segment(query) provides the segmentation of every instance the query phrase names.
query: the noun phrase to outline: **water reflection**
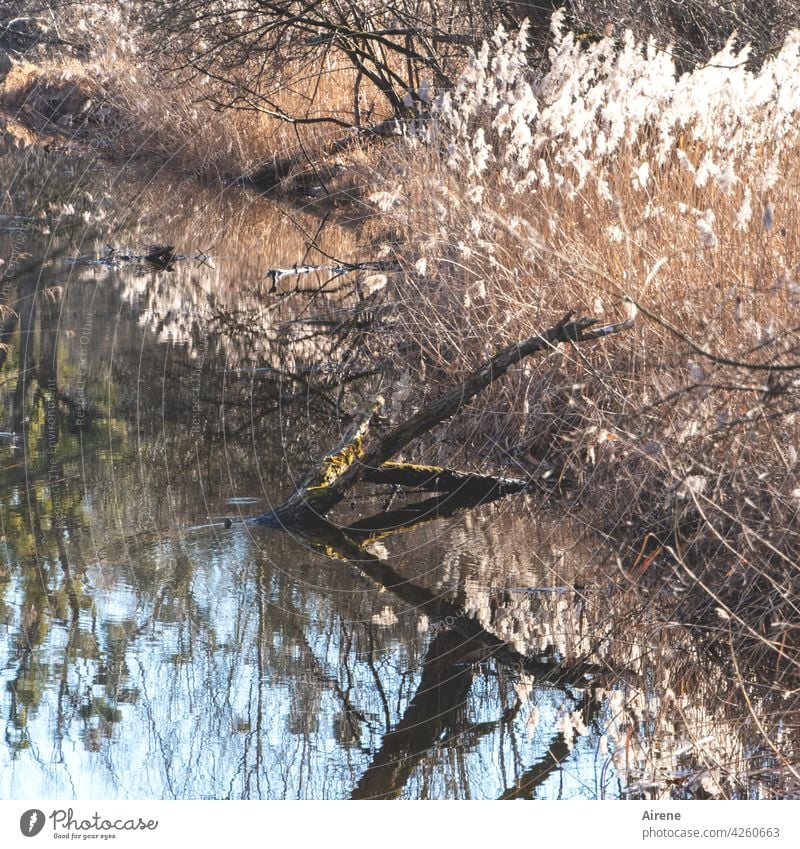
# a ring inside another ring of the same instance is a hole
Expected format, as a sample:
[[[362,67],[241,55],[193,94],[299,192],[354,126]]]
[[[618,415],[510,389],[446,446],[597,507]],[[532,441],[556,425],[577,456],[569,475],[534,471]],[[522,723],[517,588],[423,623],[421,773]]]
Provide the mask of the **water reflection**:
[[[0,518],[4,553],[0,566],[0,659],[4,739],[0,755],[0,794],[4,798],[553,798],[685,795],[737,796],[761,792],[741,776],[752,770],[753,746],[727,704],[724,666],[698,655],[688,634],[663,628],[664,615],[627,589],[615,567],[600,560],[597,540],[525,498],[472,508],[431,499],[422,509],[396,503],[377,521],[366,516],[388,495],[349,505],[336,517],[344,529],[299,535],[220,520],[254,515],[282,500],[311,457],[333,444],[348,415],[381,379],[370,367],[363,292],[344,280],[316,295],[270,292],[264,269],[308,261],[310,239],[317,238],[325,254],[351,261],[368,258],[350,229],[258,199],[204,192],[195,185],[123,183],[71,163],[9,149],[1,162],[16,190],[3,208],[0,254],[15,267],[4,290],[0,390],[2,396]],[[187,257],[201,251],[210,261],[174,262],[174,269],[101,268],[65,260],[100,255],[112,244],[170,244]]]

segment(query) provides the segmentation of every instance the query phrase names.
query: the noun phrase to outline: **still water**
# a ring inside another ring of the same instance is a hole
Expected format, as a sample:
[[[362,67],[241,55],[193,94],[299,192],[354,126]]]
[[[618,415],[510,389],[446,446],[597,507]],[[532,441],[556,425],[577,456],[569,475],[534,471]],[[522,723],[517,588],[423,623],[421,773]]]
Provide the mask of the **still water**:
[[[6,192],[0,212],[2,295],[0,466],[0,719],[0,798],[308,799],[383,798],[514,799],[753,795],[740,782],[749,746],[726,707],[723,673],[625,583],[613,557],[591,533],[530,496],[465,509],[431,508],[417,524],[401,515],[411,495],[389,491],[360,495],[335,517],[343,527],[360,521],[362,547],[355,555],[332,542],[247,524],[244,520],[280,503],[309,463],[330,447],[367,393],[396,383],[373,367],[381,344],[362,330],[364,288],[386,286],[380,275],[334,278],[326,271],[285,279],[273,292],[268,268],[374,259],[377,246],[357,243],[355,222],[247,195],[239,188],[214,191],[165,176],[100,173],[93,163],[21,149],[8,135],[0,166]],[[177,257],[168,269],[140,259],[155,246],[172,246]],[[365,532],[364,518],[383,511],[389,530]]]

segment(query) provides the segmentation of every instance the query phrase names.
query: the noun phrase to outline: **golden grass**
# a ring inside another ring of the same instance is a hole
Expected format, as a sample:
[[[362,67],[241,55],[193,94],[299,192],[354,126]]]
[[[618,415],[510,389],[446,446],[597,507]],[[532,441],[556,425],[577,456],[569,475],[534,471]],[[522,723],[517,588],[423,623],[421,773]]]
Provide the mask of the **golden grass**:
[[[753,170],[737,162],[740,181],[727,195],[710,185],[700,188],[678,164],[655,167],[644,190],[631,181],[632,169],[649,155],[643,141],[618,155],[609,188],[613,202],[590,180],[574,195],[554,185],[516,196],[499,179],[487,178],[479,204],[466,181],[450,169],[436,149],[417,146],[390,152],[374,176],[386,193],[377,197],[388,232],[409,275],[396,292],[403,354],[396,357],[397,368],[416,367],[420,383],[433,396],[500,346],[546,328],[572,309],[610,323],[626,317],[625,295],[641,305],[634,331],[585,347],[562,346],[537,362],[523,364],[450,425],[430,449],[440,464],[506,465],[535,476],[547,465],[569,483],[567,504],[619,547],[621,563],[642,583],[698,591],[674,597],[675,612],[723,634],[729,627],[793,676],[800,666],[785,657],[800,628],[799,536],[800,478],[798,462],[800,370],[775,373],[726,365],[700,353],[745,363],[797,363],[800,359],[798,332],[800,227],[793,212],[800,196],[800,164],[788,145],[779,160],[780,182],[769,190],[755,191],[771,151],[762,151]],[[753,219],[741,231],[734,226],[746,184],[752,188]],[[716,244],[703,244],[697,220],[713,212]],[[696,163],[704,151],[695,149],[690,156]]]
[[[90,150],[111,161],[150,160],[180,171],[222,177],[238,176],[266,162],[306,150],[310,157],[328,141],[343,134],[341,128],[319,123],[293,125],[256,109],[219,109],[214,105],[215,95],[204,86],[182,84],[156,67],[149,67],[132,57],[116,57],[113,63],[103,62],[102,52],[90,63],[71,58],[51,59],[38,64],[16,63],[0,88],[0,103],[19,123],[41,135],[57,134],[63,141]],[[285,67],[285,84],[277,97],[288,114],[314,117],[321,114],[345,115],[352,112],[352,70],[332,64],[320,78],[307,77],[299,68]]]

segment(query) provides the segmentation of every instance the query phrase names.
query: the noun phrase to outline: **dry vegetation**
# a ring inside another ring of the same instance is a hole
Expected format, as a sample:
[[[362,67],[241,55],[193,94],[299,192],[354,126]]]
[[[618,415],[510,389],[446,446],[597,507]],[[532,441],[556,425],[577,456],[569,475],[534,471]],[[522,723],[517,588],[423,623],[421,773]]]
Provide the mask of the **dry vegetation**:
[[[293,125],[255,108],[225,109],[219,103],[226,88],[205,77],[192,78],[169,72],[173,55],[159,50],[160,40],[144,28],[128,4],[79,5],[68,5],[62,12],[61,29],[74,33],[78,39],[71,51],[33,50],[17,56],[0,88],[0,104],[6,115],[76,153],[89,147],[93,153],[117,164],[135,160],[215,179],[238,177],[272,160],[304,150],[317,151],[338,131],[324,123],[303,126],[302,133]],[[354,71],[344,63],[330,60],[320,75],[312,76],[301,61],[284,65],[276,97],[288,113],[313,115],[321,102],[332,115],[351,110]]]
[[[102,65],[93,67],[74,59],[36,64],[25,62],[14,65],[0,92],[0,104],[20,122],[76,151],[88,144],[95,153],[117,164],[133,160],[142,160],[205,177],[220,179],[239,176],[302,145],[312,151],[321,146],[332,131],[322,126],[304,130],[301,138],[289,124],[255,112],[215,110],[198,100],[198,94],[188,88],[167,86],[153,70],[134,64],[116,65],[110,74]],[[340,82],[353,75],[347,68],[331,74],[325,87],[331,100],[348,87]],[[302,95],[294,95],[294,102],[302,102]]]
[[[584,51],[565,33],[557,34],[551,73],[533,89],[527,88],[523,39],[502,39],[472,61],[453,97],[445,98],[406,147],[387,152],[380,189],[371,196],[394,234],[404,236],[397,251],[410,272],[396,294],[401,301],[399,336],[415,342],[414,363],[432,393],[501,344],[522,338],[573,308],[611,322],[639,306],[636,332],[599,344],[593,352],[561,347],[540,363],[520,369],[438,443],[444,456],[466,453],[474,463],[490,458],[536,474],[545,468],[561,480],[574,512],[609,537],[620,553],[620,561],[640,584],[670,589],[670,619],[693,624],[723,642],[733,633],[741,654],[759,658],[770,681],[798,674],[800,477],[798,463],[800,236],[795,218],[800,176],[796,154],[798,93],[787,68],[798,60],[798,34],[790,36],[782,53],[756,73],[744,69],[744,57],[731,44],[713,62],[677,83],[667,58],[652,46],[606,39]],[[408,367],[408,344],[397,367]]]

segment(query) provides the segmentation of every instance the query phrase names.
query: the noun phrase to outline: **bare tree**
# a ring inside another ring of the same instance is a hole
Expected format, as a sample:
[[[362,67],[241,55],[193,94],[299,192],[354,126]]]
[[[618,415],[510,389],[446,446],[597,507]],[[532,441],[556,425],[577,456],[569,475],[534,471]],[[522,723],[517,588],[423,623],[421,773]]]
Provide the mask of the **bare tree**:
[[[234,4],[221,0],[179,0],[168,5],[147,0],[144,5],[148,29],[163,34],[158,49],[171,57],[171,68],[185,76],[215,81],[210,96],[218,105],[263,111],[293,123],[330,122],[348,127],[363,123],[358,93],[363,80],[371,84],[383,102],[381,112],[404,118],[426,101],[429,90],[451,86],[451,74],[470,46],[476,46],[499,22],[514,23],[519,19],[518,5],[486,0],[371,0],[247,0]],[[321,79],[335,60],[355,70],[352,115],[319,114],[310,109],[288,111],[284,94],[292,81]]]

